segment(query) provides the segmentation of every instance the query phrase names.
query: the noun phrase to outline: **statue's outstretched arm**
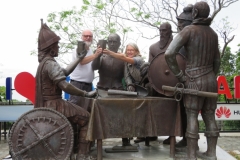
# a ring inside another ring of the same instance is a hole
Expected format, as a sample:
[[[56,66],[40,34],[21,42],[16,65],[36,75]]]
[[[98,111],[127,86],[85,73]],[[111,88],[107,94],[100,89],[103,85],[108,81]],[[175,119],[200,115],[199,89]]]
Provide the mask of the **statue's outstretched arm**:
[[[63,80],[59,82],[58,85],[63,91],[71,95],[81,96],[85,96],[87,92],[84,91],[77,88],[71,84],[67,82],[64,80]]]
[[[72,84],[67,82],[64,80],[63,80],[59,82],[58,81],[58,85],[62,90],[71,95],[73,95],[85,97],[93,98],[95,97],[97,93],[96,94],[96,90],[88,92],[82,90],[77,88],[78,87],[73,86]]]
[[[73,61],[64,69],[65,68],[62,69],[66,77],[67,76],[76,68],[76,67],[80,62],[86,55],[88,51],[86,50],[83,51],[79,54],[78,52],[76,57],[78,57]]]

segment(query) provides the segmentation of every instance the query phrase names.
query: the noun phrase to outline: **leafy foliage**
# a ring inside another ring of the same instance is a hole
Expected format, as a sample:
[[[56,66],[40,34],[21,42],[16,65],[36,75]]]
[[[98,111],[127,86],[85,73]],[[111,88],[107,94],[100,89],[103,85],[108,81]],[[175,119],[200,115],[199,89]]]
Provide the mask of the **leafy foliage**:
[[[61,58],[66,54],[72,52],[76,45],[78,40],[80,40],[82,31],[85,29],[91,29],[94,34],[94,44],[97,44],[98,39],[106,39],[110,33],[114,33],[117,32],[122,38],[122,44],[121,49],[123,49],[125,44],[126,39],[128,32],[132,32],[131,27],[126,24],[121,20],[111,16],[111,14],[106,14],[107,11],[114,10],[116,1],[112,1],[90,0],[82,0],[83,4],[77,10],[76,6],[69,10],[64,10],[60,12],[55,12],[49,13],[47,19],[48,25],[55,33],[61,37],[59,55],[58,60],[65,64],[69,63],[65,61]],[[31,54],[36,54],[36,51],[32,51]]]
[[[236,74],[239,75],[240,75],[240,44],[238,44],[239,49],[238,50],[236,54]]]
[[[233,131],[239,131],[240,129],[240,121],[239,120],[235,121],[230,121],[232,120],[228,121],[223,121],[223,127],[224,125],[223,129],[227,131],[231,130],[230,131],[232,130]]]
[[[224,55],[221,59],[221,64],[219,74],[222,75],[229,76],[233,76],[235,73],[236,64],[235,63],[236,56],[235,55],[231,53],[231,48],[229,47],[227,47],[225,51]]]
[[[6,101],[6,87],[4,86],[0,86],[0,102]]]
[[[218,126],[220,131],[222,132],[227,131],[239,131],[240,129],[240,120],[227,120],[225,121],[217,121]],[[205,125],[203,120],[202,120],[200,121],[199,122],[199,131],[204,132],[206,129]]]
[[[80,5],[69,10],[64,10],[60,12],[50,12],[47,18],[48,24],[53,31],[54,31],[61,37],[58,61],[67,64],[67,62],[63,58],[64,55],[71,52],[80,38],[82,30],[88,28],[93,30],[94,34],[94,44],[96,44],[99,39],[106,39],[109,34],[116,32],[121,36],[122,43],[120,49],[122,52],[128,40],[137,42],[139,38],[152,39],[159,36],[158,30],[161,23],[167,21],[172,24],[172,28],[176,30],[177,26],[177,21],[176,17],[182,12],[183,7],[187,5],[186,3],[179,0],[168,1],[166,0],[159,1],[155,0],[148,0],[150,1],[140,0],[137,1],[133,0],[124,1],[116,0],[82,0]],[[221,0],[217,1],[207,1],[211,8],[211,17],[214,18],[223,9],[236,2],[237,0]],[[149,31],[153,30],[156,34],[149,34],[149,32],[145,32],[147,27]],[[31,51],[31,54],[36,54],[36,51]],[[229,25],[225,19],[225,24]],[[226,41],[227,45],[230,41]]]
[[[231,49],[230,47],[226,47],[226,49],[224,53],[222,58],[221,59],[221,63],[220,68],[219,75],[223,75],[225,76],[227,81],[232,95],[234,96],[234,77],[238,75],[239,75],[239,69],[240,53],[234,54],[231,53]],[[226,95],[219,95],[218,100],[220,102],[229,102],[231,101],[236,102],[236,100],[235,99],[231,100],[227,100],[225,96]]]

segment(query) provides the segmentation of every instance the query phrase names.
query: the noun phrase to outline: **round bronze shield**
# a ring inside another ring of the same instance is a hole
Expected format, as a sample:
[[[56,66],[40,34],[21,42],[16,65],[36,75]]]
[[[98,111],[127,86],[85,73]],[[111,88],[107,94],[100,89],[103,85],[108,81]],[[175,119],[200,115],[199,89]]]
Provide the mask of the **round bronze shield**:
[[[10,132],[9,143],[10,152],[14,160],[21,160],[25,159],[38,160],[44,160],[49,159],[54,160],[54,159],[58,160],[60,159],[64,160],[68,159],[72,151],[73,145],[73,132],[72,127],[70,123],[65,116],[58,112],[54,110],[47,108],[37,108],[23,114],[14,124]]]
[[[173,96],[173,93],[168,91],[163,91],[162,89],[162,85],[170,86],[174,87],[179,82],[178,80],[169,68],[167,63],[165,59],[165,54],[158,54],[150,63],[150,65],[148,69],[148,78],[151,85],[158,93],[168,96]],[[185,71],[185,66],[186,64],[184,56],[180,55],[182,54],[177,54],[176,57],[178,64],[181,70]]]

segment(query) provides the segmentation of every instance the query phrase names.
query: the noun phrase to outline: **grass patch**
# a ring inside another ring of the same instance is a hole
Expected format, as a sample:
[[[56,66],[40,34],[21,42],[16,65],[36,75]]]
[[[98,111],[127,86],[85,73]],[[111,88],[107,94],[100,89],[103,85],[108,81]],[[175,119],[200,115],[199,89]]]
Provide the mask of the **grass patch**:
[[[237,154],[231,151],[229,152],[228,153],[238,160],[240,160],[240,155]]]

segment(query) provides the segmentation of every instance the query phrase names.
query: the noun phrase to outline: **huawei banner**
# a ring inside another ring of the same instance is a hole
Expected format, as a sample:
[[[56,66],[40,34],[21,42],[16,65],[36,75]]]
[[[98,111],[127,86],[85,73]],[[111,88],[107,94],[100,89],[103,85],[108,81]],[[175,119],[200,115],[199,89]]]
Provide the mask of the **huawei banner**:
[[[217,104],[217,108],[215,114],[216,121],[217,120],[240,120],[240,104],[236,104],[238,103],[234,104]],[[198,120],[202,120],[201,112],[198,117]]]

